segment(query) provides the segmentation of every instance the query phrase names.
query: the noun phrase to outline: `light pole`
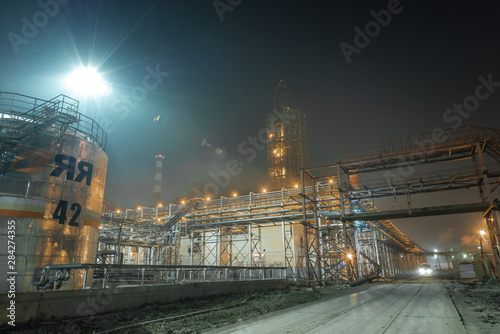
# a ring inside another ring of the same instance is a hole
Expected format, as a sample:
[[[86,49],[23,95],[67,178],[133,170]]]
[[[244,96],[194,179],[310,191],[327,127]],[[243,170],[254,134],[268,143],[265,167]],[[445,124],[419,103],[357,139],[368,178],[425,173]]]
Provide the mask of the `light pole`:
[[[137,209],[138,216],[140,211],[140,220],[142,223],[143,219],[143,211],[144,207],[142,206],[138,206]]]
[[[160,203],[159,202],[156,206],[156,214],[155,218],[158,218],[158,213],[159,209],[163,208],[162,207],[162,204]]]
[[[480,243],[481,255],[481,259],[483,262],[484,258],[484,254],[483,252],[482,241],[483,235],[487,234],[486,233],[484,230],[480,230],[482,231],[479,231],[480,237],[479,235],[480,239]]]

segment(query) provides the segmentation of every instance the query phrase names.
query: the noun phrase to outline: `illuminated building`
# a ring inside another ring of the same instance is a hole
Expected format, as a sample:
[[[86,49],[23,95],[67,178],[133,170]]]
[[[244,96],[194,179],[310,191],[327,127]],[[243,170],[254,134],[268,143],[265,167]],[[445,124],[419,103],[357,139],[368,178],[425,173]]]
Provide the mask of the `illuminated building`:
[[[268,155],[268,174],[271,188],[278,189],[282,187],[291,188],[300,181],[300,171],[301,167],[308,168],[308,155],[307,140],[306,117],[300,110],[290,107],[286,82],[281,79],[274,89],[274,107],[272,112],[267,117],[267,137],[268,141],[267,145]]]

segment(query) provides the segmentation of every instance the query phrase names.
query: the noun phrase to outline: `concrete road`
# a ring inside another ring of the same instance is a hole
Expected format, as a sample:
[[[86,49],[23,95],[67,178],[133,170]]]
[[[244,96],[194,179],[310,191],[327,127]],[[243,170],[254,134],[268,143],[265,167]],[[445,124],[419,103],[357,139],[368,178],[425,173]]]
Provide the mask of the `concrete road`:
[[[255,320],[216,329],[216,333],[312,333],[316,334],[347,333],[382,333],[386,334],[415,333],[446,333],[455,334],[466,333],[458,313],[443,284],[434,282],[425,281],[417,283],[385,284],[378,284],[367,290],[353,294],[273,313]]]

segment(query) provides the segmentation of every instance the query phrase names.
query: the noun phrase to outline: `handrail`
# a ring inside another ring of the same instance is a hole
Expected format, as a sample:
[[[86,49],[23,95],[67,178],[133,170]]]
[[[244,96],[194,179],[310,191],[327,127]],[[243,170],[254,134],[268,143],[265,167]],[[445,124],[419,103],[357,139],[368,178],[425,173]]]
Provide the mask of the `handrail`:
[[[59,115],[70,115],[76,119],[67,128],[86,137],[86,139],[104,150],[106,147],[107,135],[103,128],[94,120],[78,111],[79,105],[78,101],[65,95],[61,94],[50,100],[45,100],[21,94],[10,92],[0,92],[0,119],[26,120],[35,117],[35,114],[39,108],[52,103],[59,111]]]
[[[463,177],[482,176],[482,174],[478,174],[474,167],[468,167],[464,168],[459,168],[449,169],[412,174],[410,177],[400,177],[396,179],[391,177],[379,178],[375,178],[357,181],[351,181],[349,185],[355,189],[374,189],[382,187],[392,187],[396,185],[413,184],[419,184],[422,182],[450,180],[458,179]],[[488,164],[484,166],[490,174],[500,174],[500,166],[497,164]]]
[[[495,129],[475,126],[465,126],[456,128],[442,130],[442,132],[432,132],[421,134],[416,136],[402,137],[379,142],[377,147],[368,148],[347,152],[341,153],[341,161],[347,161],[353,159],[357,159],[369,156],[380,156],[386,154],[417,150],[424,150],[431,149],[448,144],[469,142],[479,140],[488,140],[492,139],[498,142],[500,141],[500,131]]]
[[[165,271],[175,271],[175,281],[170,281],[170,283],[180,283],[184,281],[209,281],[213,280],[213,275],[206,275],[207,272],[217,272],[217,280],[232,280],[228,273],[231,271],[240,271],[239,277],[235,280],[252,280],[253,276],[248,274],[248,271],[259,273],[258,279],[266,279],[266,272],[272,271],[271,279],[285,279],[287,267],[239,266],[231,266],[177,265],[129,265],[107,264],[90,264],[82,263],[80,264],[45,265],[42,270],[40,279],[32,284],[41,290],[56,289],[60,288],[63,282],[69,280],[71,274],[71,270],[85,270],[83,288],[86,289],[88,271],[95,269],[105,271],[102,280],[102,288],[107,288],[106,281],[113,270],[125,270],[130,273],[136,271],[140,277],[140,286],[144,285],[147,278],[145,274],[154,271],[158,272]],[[193,272],[204,272],[203,278],[195,279],[196,278],[184,279],[179,274],[187,272],[194,277]],[[49,270],[56,270],[56,276],[48,276]],[[62,276],[64,270],[66,270],[66,275]],[[168,278],[164,278],[164,282],[168,282]],[[275,275],[276,271],[280,275]]]

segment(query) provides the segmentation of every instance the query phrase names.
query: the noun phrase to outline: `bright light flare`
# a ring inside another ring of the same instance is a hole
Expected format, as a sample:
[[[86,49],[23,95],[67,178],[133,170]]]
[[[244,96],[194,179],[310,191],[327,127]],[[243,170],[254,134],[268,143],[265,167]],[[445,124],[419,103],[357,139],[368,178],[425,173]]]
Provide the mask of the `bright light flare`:
[[[350,259],[354,258],[353,257],[353,255],[349,253],[348,255],[347,253],[347,257]]]
[[[487,233],[483,230],[482,230],[478,232],[481,234],[479,235],[483,236]]]
[[[73,94],[78,95],[88,96],[90,95],[95,97],[109,95],[112,89],[110,85],[105,82],[95,68],[82,66],[82,67],[76,69],[70,74],[66,78],[65,83],[67,87],[71,90]]]

